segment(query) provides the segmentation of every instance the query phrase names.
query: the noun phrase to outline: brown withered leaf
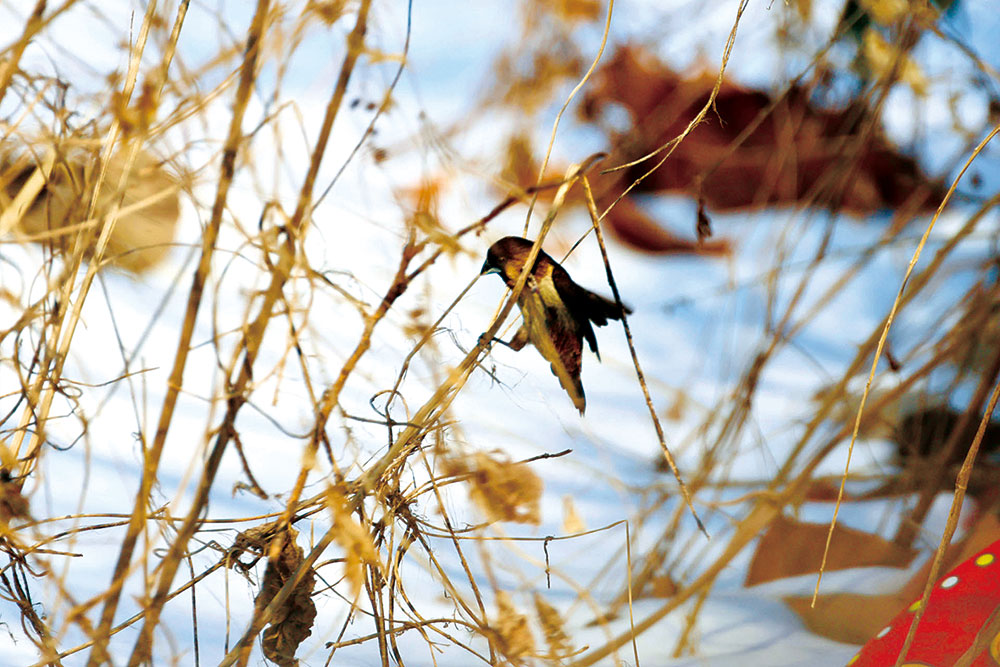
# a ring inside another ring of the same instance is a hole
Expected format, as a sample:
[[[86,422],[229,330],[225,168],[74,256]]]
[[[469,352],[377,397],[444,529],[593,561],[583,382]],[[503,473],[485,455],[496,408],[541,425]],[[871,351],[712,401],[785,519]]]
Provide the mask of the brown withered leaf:
[[[613,233],[626,244],[648,252],[669,253],[726,254],[729,245],[717,242],[700,246],[668,232],[635,204],[633,195],[652,193],[680,193],[703,200],[705,211],[748,211],[770,206],[803,206],[829,209],[859,217],[891,209],[902,222],[914,215],[933,211],[943,196],[942,185],[924,174],[917,162],[891,143],[865,104],[857,101],[840,108],[822,108],[814,102],[808,90],[794,86],[780,96],[724,80],[709,114],[673,151],[660,168],[639,181],[656,162],[648,160],[621,170],[592,175],[592,184],[600,211],[618,200],[630,184],[639,183],[605,218]],[[625,164],[659,149],[681,134],[709,100],[716,79],[714,72],[685,76],[669,68],[643,47],[624,45],[593,76],[581,108],[582,118],[604,131],[612,149],[608,164]],[[610,127],[603,121],[606,108],[625,109],[630,119],[626,131]],[[707,213],[699,218],[700,233],[706,232]],[[569,198],[580,203],[583,194],[574,189]]]
[[[83,147],[83,142],[53,146],[41,143],[31,151],[21,151],[10,145],[0,145],[0,206],[5,224],[11,224],[26,240],[46,244],[58,253],[72,247],[77,234],[86,234],[85,247],[93,247],[99,233],[97,222],[102,221],[119,197],[118,187],[125,173],[128,149],[123,148],[111,156],[98,196],[94,220],[87,224],[86,213],[97,184],[98,172],[95,154]],[[178,183],[161,162],[144,150],[139,150],[128,174],[118,216],[103,257],[113,264],[137,274],[147,271],[164,259],[174,239],[179,213]],[[33,155],[44,156],[36,163]]]
[[[919,459],[937,462],[943,448],[961,421],[964,413],[945,404],[935,404],[910,411],[903,415],[893,433],[893,438],[898,446],[897,455],[902,462]],[[959,440],[960,444],[947,460],[948,464],[962,464],[981,420],[982,415],[976,415],[968,420]],[[988,455],[1000,449],[1000,420],[989,420],[986,425],[983,438],[980,444],[981,455]]]
[[[512,663],[517,664],[533,653],[535,648],[534,639],[530,629],[527,616],[519,612],[514,605],[509,595],[503,591],[498,591],[496,595],[497,607],[497,618],[490,626],[495,633],[497,648]]]
[[[806,523],[779,516],[770,526],[758,543],[745,580],[747,587],[777,579],[818,572],[821,563],[829,528],[828,524]],[[906,567],[916,555],[916,551],[902,548],[879,536],[839,525],[835,528],[825,566],[827,572],[857,567],[876,566]]]
[[[869,109],[859,102],[835,110],[813,104],[808,91],[794,86],[779,98],[764,90],[747,88],[726,80],[719,90],[712,112],[676,149],[662,167],[640,184],[639,192],[701,192],[708,208],[718,211],[737,211],[772,205],[801,205],[830,208],[857,216],[909,206],[916,211],[934,211],[943,193],[940,185],[926,178],[914,159],[901,153],[878,128],[867,135],[860,134],[873,118]],[[626,162],[659,148],[680,134],[708,100],[716,79],[712,72],[686,77],[673,71],[640,46],[622,46],[597,74],[583,104],[584,117],[597,120],[608,104],[619,104],[629,111],[633,125],[627,132],[610,136],[613,145],[627,149]],[[616,173],[627,184],[650,168],[644,163]],[[854,177],[844,182],[849,171]]]
[[[295,587],[293,593],[271,618],[270,624],[264,631],[262,637],[262,651],[268,660],[282,667],[296,667],[299,663],[294,656],[299,645],[310,636],[317,611],[312,599],[315,577],[311,569]],[[294,574],[303,561],[303,550],[295,542],[298,532],[291,527],[274,538],[282,541],[278,559],[268,562],[260,591],[255,602],[258,609],[267,605]]]

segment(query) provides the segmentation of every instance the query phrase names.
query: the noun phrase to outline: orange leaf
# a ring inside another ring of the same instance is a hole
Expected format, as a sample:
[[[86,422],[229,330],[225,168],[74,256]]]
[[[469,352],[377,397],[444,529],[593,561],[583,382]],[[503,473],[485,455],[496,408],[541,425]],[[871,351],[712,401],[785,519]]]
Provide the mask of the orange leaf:
[[[829,524],[805,523],[779,516],[771,525],[758,544],[744,584],[750,586],[782,578],[818,572],[824,550]],[[838,524],[835,529],[825,567],[826,572],[858,567],[873,566],[906,567],[916,555],[916,551],[900,547],[876,535],[845,527]]]
[[[812,632],[836,641],[858,644],[862,644],[888,625],[900,611],[921,595],[929,573],[932,559],[928,559],[922,568],[897,592],[874,596],[852,593],[844,593],[819,596],[815,608],[811,607],[811,597],[784,597],[786,604],[801,617],[804,623]],[[1000,521],[991,512],[984,512],[961,541],[949,545],[940,571],[945,573],[1000,538]]]
[[[862,644],[890,622],[900,610],[909,602],[909,598],[899,593],[874,596],[848,593],[819,596],[815,607],[811,607],[811,596],[803,597],[784,597],[784,602],[800,617],[807,628],[815,634],[840,642],[855,644]]]

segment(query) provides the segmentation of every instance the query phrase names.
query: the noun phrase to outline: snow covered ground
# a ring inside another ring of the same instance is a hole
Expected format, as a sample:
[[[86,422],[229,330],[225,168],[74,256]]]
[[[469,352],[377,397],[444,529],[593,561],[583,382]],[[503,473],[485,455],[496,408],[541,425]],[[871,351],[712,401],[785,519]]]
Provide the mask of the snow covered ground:
[[[628,613],[599,626],[582,590],[601,608],[622,592],[625,574],[625,527],[545,544],[541,537],[563,535],[567,496],[589,530],[631,519],[633,560],[657,544],[678,502],[674,481],[655,467],[660,452],[620,327],[598,330],[603,364],[586,352],[583,375],[589,410],[581,419],[538,354],[496,347],[485,363],[496,379],[478,370],[453,403],[449,436],[471,451],[499,450],[515,460],[571,449],[571,454],[531,464],[545,484],[540,526],[504,525],[501,535],[536,539],[473,545],[465,550],[475,573],[492,576],[526,610],[538,590],[564,614],[574,647],[596,647],[628,629]],[[481,95],[497,50],[517,37],[518,25],[506,3],[415,3],[407,70],[374,143],[391,148],[384,164],[360,153],[317,210],[307,250],[311,264],[349,293],[373,305],[386,289],[404,241],[399,189],[453,169],[438,217],[455,230],[487,213],[498,199],[483,176],[499,170],[500,131],[518,120],[493,113],[448,141],[448,150],[391,150],[416,135],[434,146],[427,128],[446,128],[462,118]],[[178,247],[167,264],[140,281],[110,272],[90,295],[78,330],[66,375],[97,386],[119,377],[123,364],[117,338],[134,357],[130,379],[83,392],[77,410],[96,417],[78,443],[79,423],[69,418],[50,427],[49,439],[71,450],[46,454],[28,491],[34,517],[130,512],[140,470],[135,432],[154,429],[173,356],[193,264],[189,261],[208,211],[186,201]],[[727,398],[759,349],[766,313],[765,280],[792,212],[712,216],[717,236],[738,241],[729,260],[647,257],[615,244],[608,250],[623,299],[635,309],[630,324],[655,405],[663,415],[682,393],[688,406],[665,425],[683,472],[696,467],[708,438],[695,432],[711,408]],[[729,481],[765,482],[774,475],[810,415],[812,393],[832,380],[889,309],[921,229],[917,227],[876,258],[769,364],[757,388],[749,433],[727,471]],[[770,667],[844,664],[858,648],[812,636],[779,597],[812,592],[811,575],[746,589],[741,584],[751,554],[748,548],[722,573],[700,610],[691,642],[698,657],[671,657],[693,602],[685,603],[636,640],[640,665]],[[209,428],[218,423],[221,408],[208,402],[224,380],[217,361],[227,359],[262,279],[241,233],[229,225],[219,243],[234,254],[216,265],[218,284],[203,306],[183,394],[172,425],[154,498],[182,516],[200,473]],[[255,138],[250,170],[240,175],[230,199],[230,215],[252,232],[262,209],[258,181],[271,182],[289,212],[341,58],[346,19],[326,33],[312,33],[290,64],[295,102],[279,143],[267,130]],[[476,275],[490,241],[521,231],[526,208],[517,205],[491,222],[485,234],[464,239],[461,254],[439,260],[390,313],[340,400],[344,413],[377,420],[369,398],[392,385],[414,340],[401,332],[416,307],[434,320]],[[313,420],[307,389],[282,336],[267,336],[253,399],[236,422],[248,461],[263,489],[281,494],[292,487],[301,464],[301,444]],[[104,17],[76,10],[27,51],[24,62],[91,85],[121,63],[107,45],[127,34],[131,9],[125,2],[102,5]],[[474,346],[506,291],[499,280],[488,276],[476,283],[443,323],[432,352],[419,356],[401,388],[410,415],[429,397],[442,373]],[[300,343],[314,370],[315,390],[328,386],[356,341],[361,322],[355,309],[332,291],[310,290],[295,284],[296,303],[310,305]],[[256,590],[235,574],[219,572],[196,586],[201,664],[216,664],[246,627]],[[77,602],[107,588],[122,529],[104,529],[57,543],[80,557],[46,559]],[[691,577],[720,554],[745,505],[710,510],[706,503],[740,496],[741,491],[703,492],[695,499],[712,539],[699,538],[687,516],[669,552]],[[783,56],[770,42],[780,6],[752,2],[742,24],[730,71],[745,84],[770,85]],[[693,9],[698,29],[678,29],[660,53],[680,68],[703,61],[714,67],[734,17],[735,3]],[[854,261],[853,251],[875,241],[885,221],[839,220],[828,257],[805,295],[801,313]],[[248,517],[281,510],[282,495],[266,500],[230,490],[244,478],[239,458],[231,450],[224,459],[211,496],[209,517]],[[339,418],[330,430],[336,456],[345,461],[380,455],[387,443],[386,427]],[[304,664],[322,665],[350,607],[335,595],[320,595],[314,632],[297,654]],[[426,618],[455,609],[415,548],[403,565],[407,593]],[[167,605],[158,645],[179,664],[193,664],[191,600],[187,593]],[[326,187],[357,141],[372,114],[362,105],[341,112],[318,182]],[[220,31],[208,6],[193,3],[178,53],[197,64],[214,53]],[[687,10],[637,1],[617,3],[612,38],[616,44],[647,32],[649,23]],[[877,568],[827,574],[822,591],[877,592],[904,581],[922,562],[905,572]],[[405,29],[405,4],[377,2],[369,42],[388,54],[401,51]],[[779,312],[821,240],[821,217],[796,240],[776,290]],[[29,665],[39,656],[17,627],[18,609],[1,601],[0,664]],[[899,327],[918,327],[972,279],[972,271],[955,270],[920,304],[907,311]],[[433,655],[426,641],[411,632],[399,640],[406,665],[471,665],[469,653],[449,645]],[[968,31],[965,41],[988,52],[999,21],[978,3],[965,3],[953,26]],[[598,248],[591,237],[565,263],[575,281],[608,294]],[[4,244],[0,278],[5,288],[34,275],[24,270],[42,257],[38,248]],[[599,138],[569,123],[556,140],[556,155],[564,164],[603,148]],[[589,227],[586,212],[577,208],[562,214],[546,245],[557,257]],[[884,527],[885,502],[845,505],[839,521],[857,528]],[[217,146],[198,146],[186,125],[166,137],[193,168],[210,160]],[[444,489],[444,502],[455,524],[481,521],[460,484]],[[393,69],[391,62],[374,75],[358,76],[349,97],[378,101]],[[881,470],[889,447],[882,441],[859,442],[852,471]],[[892,94],[887,109],[889,132],[902,140],[910,139],[906,92]],[[662,220],[694,220],[694,204],[678,197],[647,202]],[[226,92],[204,114],[207,135],[222,138],[230,115],[231,93]],[[0,43],[9,45],[19,32],[26,6],[0,6]],[[51,585],[32,592],[48,618],[65,618],[66,599]],[[931,547],[942,531],[949,497],[937,500],[918,546]],[[235,42],[249,20],[250,3],[220,3]],[[375,665],[375,645],[338,650],[333,665]],[[961,205],[941,218],[927,251],[932,252],[968,215]],[[953,261],[970,263],[990,250],[985,238],[972,238]],[[123,620],[140,609],[138,581],[132,580],[116,617]],[[440,540],[441,565],[459,582],[462,566],[447,540]],[[123,661],[135,640],[134,626],[113,637],[110,652]],[[298,526],[304,547],[330,524],[324,514]],[[837,19],[838,3],[817,3],[817,33]],[[637,624],[668,602],[643,598],[632,605]],[[191,558],[195,574],[220,560],[220,553],[207,547]],[[833,506],[807,503],[800,518],[828,522]],[[213,166],[194,187],[202,205],[214,193]],[[928,164],[950,151],[958,147],[924,141]],[[627,645],[600,664],[634,664],[633,649]],[[839,475],[845,456],[840,450],[817,472]],[[52,535],[82,519],[39,525],[37,535]],[[86,638],[69,624],[59,646],[70,648]],[[343,638],[369,635],[371,624],[358,618]],[[323,490],[325,469],[311,476],[306,496]],[[226,547],[241,525],[225,524],[216,539]],[[0,373],[3,395],[16,383],[6,365]],[[255,98],[251,118],[260,118],[269,100]],[[53,414],[69,413],[74,404],[58,400]],[[0,330],[16,311],[1,305]],[[924,118],[923,132],[951,117]],[[211,534],[203,530],[191,547],[205,547]],[[546,549],[551,567],[551,589],[545,578]],[[18,289],[38,296],[44,284]],[[456,626],[455,634],[486,651]],[[63,664],[83,664],[85,651]],[[547,138],[551,116],[536,134]],[[435,521],[433,502],[420,506]]]

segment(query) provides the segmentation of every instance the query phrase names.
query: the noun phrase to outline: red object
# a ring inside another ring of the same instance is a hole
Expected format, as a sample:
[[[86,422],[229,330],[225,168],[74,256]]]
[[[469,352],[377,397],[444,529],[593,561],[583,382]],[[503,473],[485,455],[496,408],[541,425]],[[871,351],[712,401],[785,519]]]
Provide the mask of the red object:
[[[957,566],[935,584],[911,645],[902,663],[904,667],[950,667],[975,641],[978,634],[994,611],[1000,608],[1000,539],[988,547]],[[920,603],[919,599],[893,619],[891,623],[866,643],[859,653],[848,662],[848,667],[884,667],[894,665]],[[997,667],[1000,663],[1000,632],[989,639],[987,646],[972,662],[972,667]]]

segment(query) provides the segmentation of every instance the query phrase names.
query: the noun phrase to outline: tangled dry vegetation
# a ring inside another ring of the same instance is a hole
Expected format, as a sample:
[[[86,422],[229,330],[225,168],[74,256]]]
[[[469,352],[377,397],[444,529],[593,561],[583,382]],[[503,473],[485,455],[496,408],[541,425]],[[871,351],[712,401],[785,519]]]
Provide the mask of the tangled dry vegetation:
[[[922,39],[937,40],[995,91],[998,74],[938,26],[947,2],[895,14],[887,2],[849,2],[867,21],[848,20],[785,86],[765,91],[733,83],[726,72],[677,74],[640,44],[604,48],[592,35],[616,24],[612,6],[589,0],[526,2],[520,10],[520,42],[503,48],[489,87],[464,123],[445,128],[397,102],[410,44],[410,16],[369,0],[248,3],[219,13],[183,0],[109,9],[104,2],[39,0],[24,11],[0,58],[0,292],[4,303],[0,325],[0,493],[2,621],[21,645],[32,644],[39,664],[248,663],[256,650],[275,665],[336,663],[340,655],[365,655],[371,664],[433,664],[439,651],[462,664],[589,664],[640,658],[634,640],[678,608],[687,611],[673,654],[697,651],[698,613],[721,572],[762,533],[746,584],[809,572],[873,564],[903,565],[937,537],[920,534],[934,496],[966,486],[981,514],[958,551],[938,550],[937,570],[996,532],[998,471],[972,457],[1000,445],[990,423],[1000,372],[1000,289],[996,259],[996,190],[957,195],[949,187],[963,163],[975,181],[978,155],[996,121],[996,97],[976,124],[955,120],[956,171],[934,178],[884,136],[879,119],[891,89],[927,87],[913,49]],[[620,245],[714,262],[738,252],[739,232],[713,230],[715,216],[779,206],[793,212],[754,284],[766,306],[753,346],[729,362],[740,369],[715,404],[701,403],[665,378],[642,378],[642,358],[631,352],[646,401],[629,418],[652,421],[666,457],[668,442],[698,445],[681,470],[690,499],[673,479],[640,490],[642,509],[593,532],[618,546],[580,582],[548,562],[551,544],[594,536],[568,499],[560,535],[508,534],[512,524],[538,525],[545,492],[540,462],[566,455],[537,442],[538,455],[520,458],[478,446],[454,406],[472,376],[493,374],[485,354],[514,301],[464,339],[442,324],[465,295],[447,276],[456,263],[481,256],[490,224],[527,203],[542,213],[526,230],[535,239],[575,212],[560,238],[595,236],[607,261],[599,219]],[[882,256],[920,246],[926,255],[903,283],[877,289],[899,296],[893,316],[939,292],[949,275],[964,274],[966,287],[901,335],[883,336],[890,314],[849,346],[809,408],[783,426],[795,432],[765,481],[731,481],[731,461],[756,442],[755,409],[762,379]],[[609,140],[605,159],[564,151],[569,170],[527,135],[552,131],[539,119],[584,78],[574,123],[589,123]],[[888,499],[896,534],[829,532],[793,520],[797,507],[831,499]],[[898,440],[901,451],[864,490],[819,473],[858,436]],[[451,147],[481,119],[511,109],[519,118],[493,171]],[[82,17],[118,38],[119,69],[100,72],[55,30]],[[877,239],[830,265],[835,213],[865,216],[886,208],[896,213]],[[681,193],[698,203],[697,219],[668,231],[638,206],[634,194]],[[828,50],[853,43],[856,92],[847,105],[818,105],[837,72]],[[858,628],[789,600],[817,633],[857,641],[882,617]],[[485,211],[466,203],[460,222],[443,212],[448,192],[470,180],[487,190]],[[794,50],[792,35],[810,22],[811,2],[784,6],[777,48]],[[945,235],[920,239],[938,208],[956,210]],[[860,398],[874,358],[894,381]],[[735,8],[723,62],[735,56],[745,3]],[[388,200],[373,206],[337,200],[349,186]],[[599,629],[584,642],[567,623],[571,613]],[[628,128],[603,123],[609,105],[632,114]],[[804,228],[825,226],[819,244],[807,245]],[[631,610],[639,597],[658,601],[642,616]],[[455,511],[454,497],[468,498],[476,512]],[[615,592],[603,600],[591,594],[596,582]],[[383,30],[379,21],[402,18],[400,31]],[[695,512],[713,534],[708,550]],[[354,412],[363,393],[371,411]],[[377,175],[388,188],[363,186]]]

